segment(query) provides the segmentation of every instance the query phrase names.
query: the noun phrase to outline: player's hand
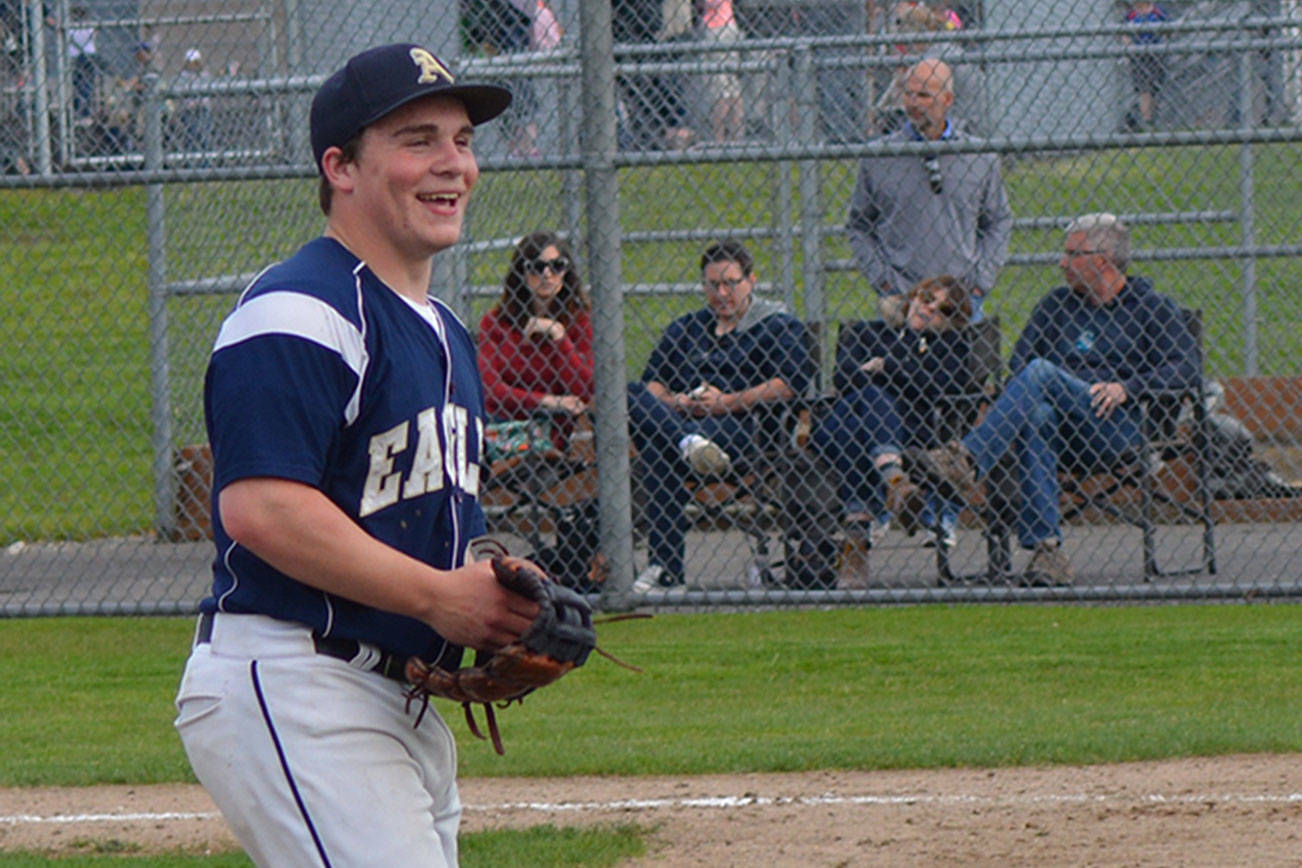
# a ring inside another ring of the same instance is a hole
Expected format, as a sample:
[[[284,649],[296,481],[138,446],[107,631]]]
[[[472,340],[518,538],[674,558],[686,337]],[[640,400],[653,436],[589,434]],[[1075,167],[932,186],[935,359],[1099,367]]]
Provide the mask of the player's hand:
[[[531,625],[539,610],[537,603],[509,591],[497,581],[490,561],[486,560],[466,565],[458,569],[437,574],[432,612],[426,621],[450,642],[470,648],[494,650],[516,640]]]
[[[1093,383],[1088,389],[1091,396],[1091,406],[1096,416],[1102,419],[1108,419],[1116,409],[1127,401],[1128,395],[1124,386],[1120,382]]]

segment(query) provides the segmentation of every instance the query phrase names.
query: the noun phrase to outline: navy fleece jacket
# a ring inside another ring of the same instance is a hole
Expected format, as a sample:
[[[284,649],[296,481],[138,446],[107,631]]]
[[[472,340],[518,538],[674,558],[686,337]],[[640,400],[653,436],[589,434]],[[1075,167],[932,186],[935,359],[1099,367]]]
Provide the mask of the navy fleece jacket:
[[[1184,388],[1196,382],[1199,372],[1196,344],[1177,305],[1171,299],[1154,291],[1150,280],[1132,275],[1119,295],[1105,306],[1094,306],[1084,295],[1064,286],[1053,290],[1038,304],[1016,345],[1009,366],[1015,374],[1034,358],[1041,358],[1065,369],[1089,383],[1120,382],[1133,397],[1155,390]]]

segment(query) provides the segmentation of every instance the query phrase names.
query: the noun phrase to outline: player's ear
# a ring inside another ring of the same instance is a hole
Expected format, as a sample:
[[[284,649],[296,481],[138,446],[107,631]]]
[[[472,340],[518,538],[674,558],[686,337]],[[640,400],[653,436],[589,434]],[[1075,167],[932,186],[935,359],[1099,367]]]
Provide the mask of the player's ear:
[[[322,175],[334,188],[345,191],[351,191],[354,185],[355,162],[346,158],[341,148],[337,146],[331,146],[324,151],[321,158]]]

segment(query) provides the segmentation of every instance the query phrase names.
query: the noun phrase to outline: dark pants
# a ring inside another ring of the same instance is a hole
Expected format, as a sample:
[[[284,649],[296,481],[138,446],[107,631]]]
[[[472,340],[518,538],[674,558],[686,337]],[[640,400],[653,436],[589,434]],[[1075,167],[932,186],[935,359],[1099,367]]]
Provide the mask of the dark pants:
[[[651,394],[642,382],[633,382],[628,388],[628,413],[631,439],[640,459],[640,479],[647,496],[647,515],[649,526],[649,562],[664,567],[669,581],[682,582],[684,578],[684,554],[687,523],[684,510],[690,499],[686,484],[692,473],[681,454],[679,443],[690,434],[697,434],[713,441],[734,458],[751,450],[754,436],[753,421],[749,414],[696,417],[680,414]]]
[[[95,61],[89,56],[82,54],[74,58],[72,65],[73,102],[75,115],[79,118],[89,118],[92,114],[97,72]]]
[[[880,476],[874,464],[876,458],[883,454],[900,452],[905,440],[902,421],[894,400],[888,393],[875,386],[868,386],[839,397],[830,411],[813,432],[812,441],[817,452],[835,472],[843,509],[848,512],[866,511],[874,515],[881,515],[885,508]]]
[[[979,426],[962,439],[977,463],[979,472],[985,476],[1006,453],[1013,452],[1018,466],[1021,501],[1017,530],[1021,544],[1028,549],[1040,541],[1059,537],[1059,486],[1057,476],[1059,466],[1091,468],[1114,461],[1117,456],[1143,441],[1133,400],[1103,420],[1096,415],[1091,405],[1090,384],[1054,364],[1037,357],[1010,380]]]

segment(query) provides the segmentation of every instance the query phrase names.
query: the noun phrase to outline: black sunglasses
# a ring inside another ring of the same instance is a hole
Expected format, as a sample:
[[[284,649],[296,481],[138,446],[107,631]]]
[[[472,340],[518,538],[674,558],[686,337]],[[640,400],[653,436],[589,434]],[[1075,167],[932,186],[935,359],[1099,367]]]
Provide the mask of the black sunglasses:
[[[569,270],[570,264],[568,259],[562,256],[550,260],[538,259],[529,260],[525,261],[524,266],[527,272],[537,275],[542,275],[545,271],[550,270],[555,274],[562,274]]]
[[[936,310],[941,315],[947,317],[952,317],[959,311],[959,307],[949,298],[948,293],[938,296],[938,294],[929,290],[925,290],[915,295],[918,301],[923,304],[937,304]]]

